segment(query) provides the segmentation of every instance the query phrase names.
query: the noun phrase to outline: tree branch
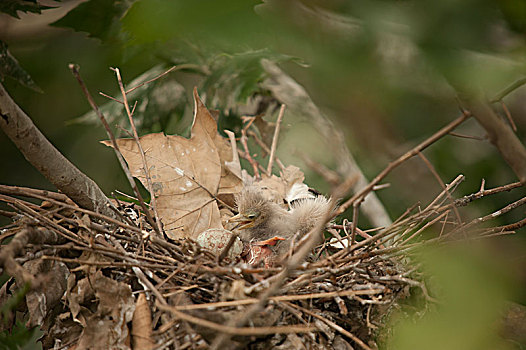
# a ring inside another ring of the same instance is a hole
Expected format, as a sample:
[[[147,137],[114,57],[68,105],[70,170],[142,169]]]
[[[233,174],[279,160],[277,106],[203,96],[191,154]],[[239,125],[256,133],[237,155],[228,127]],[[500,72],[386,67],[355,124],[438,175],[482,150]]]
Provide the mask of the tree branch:
[[[31,120],[12,99],[0,83],[0,126],[3,130],[24,156],[44,177],[81,207],[114,218],[115,214],[110,208],[111,203],[94,181],[83,173],[57,150],[46,138],[34,124]]]
[[[500,118],[495,114],[488,104],[479,98],[473,98],[464,100],[466,106],[488,134],[489,140],[498,150],[504,159],[512,169],[522,184],[526,184],[526,149],[509,125],[508,125]]]

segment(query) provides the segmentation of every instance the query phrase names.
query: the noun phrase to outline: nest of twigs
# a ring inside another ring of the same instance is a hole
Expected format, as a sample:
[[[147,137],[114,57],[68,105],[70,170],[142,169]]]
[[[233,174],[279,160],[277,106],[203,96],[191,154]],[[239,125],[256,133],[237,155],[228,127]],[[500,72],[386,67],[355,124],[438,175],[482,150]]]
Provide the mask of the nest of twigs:
[[[3,247],[0,256],[4,271],[16,278],[4,285],[0,297],[5,299],[25,282],[29,285],[23,310],[29,317],[28,326],[40,326],[44,333],[43,348],[69,349],[94,348],[157,348],[264,348],[295,349],[303,347],[317,349],[376,348],[375,340],[389,311],[413,291],[429,299],[426,290],[414,269],[402,262],[409,250],[424,243],[411,243],[425,228],[452,213],[452,209],[481,196],[480,192],[451,203],[444,190],[429,206],[409,211],[392,225],[371,236],[359,230],[355,231],[363,238],[349,245],[351,225],[331,225],[329,231],[343,238],[336,244],[328,244],[328,239],[313,250],[315,258],[292,269],[287,265],[270,268],[251,267],[241,263],[218,263],[217,257],[191,240],[171,240],[157,235],[145,221],[137,206],[131,204],[119,208],[123,222],[77,207],[63,194],[1,185],[1,200],[10,204],[19,213],[11,212],[14,223],[2,231],[2,240],[12,236],[10,243]],[[452,237],[460,228],[454,227],[428,243]],[[477,237],[494,234],[503,230],[486,229],[477,233]],[[39,205],[23,200],[19,196],[45,200]],[[454,187],[463,177],[458,177],[447,189]]]

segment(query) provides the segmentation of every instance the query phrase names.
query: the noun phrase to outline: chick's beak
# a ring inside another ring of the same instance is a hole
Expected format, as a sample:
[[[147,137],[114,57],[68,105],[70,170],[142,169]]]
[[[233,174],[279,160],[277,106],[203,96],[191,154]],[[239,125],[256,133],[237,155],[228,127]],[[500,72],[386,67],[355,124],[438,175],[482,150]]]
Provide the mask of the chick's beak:
[[[244,214],[240,213],[240,214],[234,216],[228,219],[227,222],[232,223],[237,223],[237,225],[232,229],[245,229],[250,228],[254,226],[254,219],[250,219]]]

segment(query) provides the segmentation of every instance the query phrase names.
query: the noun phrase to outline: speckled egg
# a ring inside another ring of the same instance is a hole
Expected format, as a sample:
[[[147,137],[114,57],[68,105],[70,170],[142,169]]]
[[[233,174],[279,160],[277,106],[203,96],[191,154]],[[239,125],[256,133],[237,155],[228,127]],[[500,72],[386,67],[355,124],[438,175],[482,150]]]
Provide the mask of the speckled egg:
[[[200,233],[196,240],[199,245],[200,246],[211,251],[216,255],[219,255],[227,244],[233,232],[223,229],[213,228]],[[243,245],[240,239],[237,237],[233,244],[228,253],[227,258],[234,260],[241,255],[243,249]]]

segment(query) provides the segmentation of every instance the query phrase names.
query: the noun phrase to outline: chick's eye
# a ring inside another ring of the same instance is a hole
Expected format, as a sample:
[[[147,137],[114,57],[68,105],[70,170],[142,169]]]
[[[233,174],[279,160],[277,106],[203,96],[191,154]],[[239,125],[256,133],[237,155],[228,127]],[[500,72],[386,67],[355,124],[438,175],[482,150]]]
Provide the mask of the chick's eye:
[[[256,218],[257,215],[254,213],[250,213],[252,214],[248,214],[247,217],[248,219],[252,219]]]

